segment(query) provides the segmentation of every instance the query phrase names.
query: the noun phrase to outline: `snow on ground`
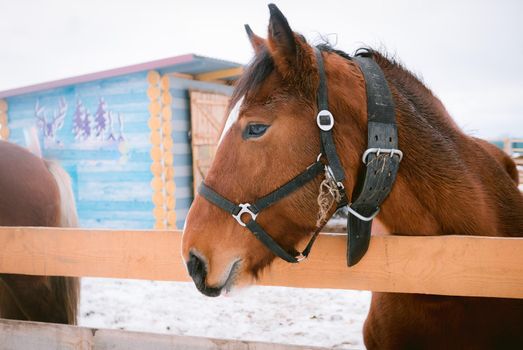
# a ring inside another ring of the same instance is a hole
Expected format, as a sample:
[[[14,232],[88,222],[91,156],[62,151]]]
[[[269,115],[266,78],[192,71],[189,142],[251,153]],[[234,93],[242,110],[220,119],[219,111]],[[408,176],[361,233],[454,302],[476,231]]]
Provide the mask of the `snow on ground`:
[[[364,349],[362,338],[362,326],[368,311],[370,300],[370,293],[361,291],[318,289],[305,289],[256,286],[234,292],[225,297],[209,298],[200,294],[192,283],[82,278],[82,292],[79,323],[82,327],[105,328],[219,338],[234,339],[329,347],[336,349]]]

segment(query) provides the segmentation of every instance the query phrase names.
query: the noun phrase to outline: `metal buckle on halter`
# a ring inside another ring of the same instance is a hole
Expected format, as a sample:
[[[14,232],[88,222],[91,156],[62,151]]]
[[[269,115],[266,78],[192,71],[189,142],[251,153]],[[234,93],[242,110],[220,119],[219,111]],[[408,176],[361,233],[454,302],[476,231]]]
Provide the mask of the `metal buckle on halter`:
[[[328,131],[332,129],[334,125],[334,118],[331,112],[327,110],[322,110],[318,113],[317,118],[317,124],[320,129],[324,131]]]
[[[300,262],[306,259],[308,257],[302,254],[304,253],[300,252],[302,253],[298,253],[300,254],[295,257],[295,258],[297,262]]]
[[[380,155],[380,153],[385,153],[390,154],[390,157],[394,157],[393,156],[398,154],[400,163],[403,157],[403,153],[401,150],[397,149],[377,148],[368,148],[363,154],[362,158],[362,162],[367,165],[367,159],[368,155],[372,153],[376,153],[376,157]]]
[[[336,181],[332,168],[331,169],[330,165],[325,165],[325,175],[327,179],[335,183],[339,190],[343,190],[344,188],[344,186],[342,182],[338,181]]]
[[[241,219],[242,214],[248,214],[250,215],[252,220],[255,221],[258,214],[254,213],[250,208],[252,204],[246,203],[244,204],[240,204],[238,205],[241,209],[236,215],[232,214],[232,216],[241,226],[245,227],[246,225]]]
[[[359,219],[363,221],[370,221],[374,219],[379,212],[381,208],[377,207],[375,212],[369,216],[367,217],[362,215],[353,209],[351,207],[352,202],[351,204],[347,205],[347,208],[350,213],[355,216]]]

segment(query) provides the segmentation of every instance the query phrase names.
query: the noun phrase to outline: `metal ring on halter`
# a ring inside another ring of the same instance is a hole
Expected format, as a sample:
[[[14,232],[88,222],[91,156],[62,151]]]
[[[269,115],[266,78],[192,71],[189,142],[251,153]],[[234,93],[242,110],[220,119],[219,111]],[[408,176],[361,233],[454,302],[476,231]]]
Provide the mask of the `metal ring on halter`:
[[[367,217],[362,215],[353,209],[351,207],[352,202],[351,204],[347,205],[347,208],[350,213],[355,216],[359,219],[363,221],[370,221],[374,219],[379,212],[380,210],[379,206],[374,213]]]
[[[299,253],[299,255],[295,257],[298,262],[300,262],[306,259],[308,257],[302,254],[304,253]]]
[[[328,131],[332,129],[334,125],[334,118],[331,112],[327,110],[321,110],[318,114],[316,120],[317,118],[317,124],[320,129],[324,131]]]
[[[241,207],[241,209],[236,215],[232,214],[232,216],[241,226],[245,227],[246,225],[241,219],[242,214],[248,214],[250,215],[252,220],[255,221],[258,214],[255,213],[250,210],[251,204],[247,203],[244,204],[239,204],[239,207]]]
[[[390,154],[390,158],[391,157],[398,154],[400,163],[403,157],[403,153],[401,150],[397,149],[377,148],[369,148],[363,153],[362,158],[362,162],[367,165],[367,159],[368,155],[372,153],[376,153],[378,157],[381,153],[386,153]]]

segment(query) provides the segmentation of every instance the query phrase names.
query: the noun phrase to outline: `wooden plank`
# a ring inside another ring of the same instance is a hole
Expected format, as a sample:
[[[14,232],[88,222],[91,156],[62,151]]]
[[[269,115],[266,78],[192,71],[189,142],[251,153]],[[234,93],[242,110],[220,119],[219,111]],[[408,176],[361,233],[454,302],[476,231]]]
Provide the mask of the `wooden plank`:
[[[197,80],[204,81],[213,81],[223,79],[240,76],[243,72],[243,67],[238,67],[234,68],[226,69],[199,74],[195,75],[195,79]]]
[[[309,347],[238,340],[232,340],[185,336],[148,333],[106,329],[96,329],[64,325],[8,320],[0,319],[0,349],[5,350],[30,350],[53,349],[98,350],[140,350],[144,349],[167,350],[183,350],[187,349],[204,350],[210,349],[217,350],[225,349],[230,350],[281,350],[326,349],[318,347]]]
[[[219,350],[282,350],[326,349],[326,348],[290,345],[259,342],[207,338],[199,337],[155,334],[151,333],[129,332],[118,330],[98,330],[95,335],[95,344],[94,349],[99,350],[140,350],[144,349],[167,350],[184,350],[188,349],[195,350],[204,350],[208,349]]]
[[[160,74],[156,71],[152,70],[147,73],[147,80],[149,84],[154,85],[158,84],[160,81]]]
[[[269,285],[283,285],[288,282],[293,285],[301,287],[354,289],[363,290],[448,295],[523,298],[523,238],[503,238],[468,236],[410,237],[402,236],[373,236],[367,253],[360,263],[350,268],[345,266],[346,242],[345,235],[336,237],[322,237],[321,249],[313,252],[314,257],[300,267],[278,263],[276,273],[263,283]]]
[[[10,132],[9,128],[7,110],[8,112],[8,105],[6,101],[2,99],[0,99],[0,140],[8,140],[9,138]]]
[[[36,350],[49,349],[72,350],[92,350],[94,344],[93,333],[90,329],[71,326],[33,322],[26,322],[0,319],[0,348],[3,350]]]
[[[190,74],[181,73],[177,72],[172,72],[170,73],[166,73],[165,76],[177,78],[189,80],[194,80],[194,76]]]
[[[260,284],[289,287],[354,289],[395,292],[523,298],[523,238],[503,238],[468,236],[413,237],[395,236],[376,236],[372,238],[368,253],[357,266],[348,269],[345,262],[346,238],[342,235],[321,235],[309,259],[297,265],[276,261],[270,272],[261,277]],[[40,275],[80,276],[189,281],[185,266],[180,256],[181,231],[134,231],[9,227],[0,227],[0,272]]]
[[[8,105],[6,100],[2,99],[0,99],[0,112],[7,112],[8,110]]]

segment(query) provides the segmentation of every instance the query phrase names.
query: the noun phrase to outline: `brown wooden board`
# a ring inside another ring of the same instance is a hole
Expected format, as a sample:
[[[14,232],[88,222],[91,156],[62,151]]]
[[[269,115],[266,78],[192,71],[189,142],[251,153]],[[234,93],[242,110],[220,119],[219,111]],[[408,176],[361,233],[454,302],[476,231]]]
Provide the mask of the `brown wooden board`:
[[[19,321],[0,319],[0,350],[43,350],[47,349],[74,350],[141,350],[145,349],[164,350],[205,350],[209,349],[218,350],[224,349],[231,350],[281,350],[326,349],[318,347],[306,347],[271,343],[221,339],[136,332],[106,329],[97,329],[64,325]]]
[[[360,263],[350,269],[345,265],[346,237],[342,235],[323,235],[318,240],[308,260],[298,264],[289,264],[279,260],[262,277],[259,283],[265,285],[311,288],[331,288],[431,294],[523,298],[523,238],[503,238],[468,236],[407,237],[403,236],[373,236],[367,253]],[[134,231],[9,227],[0,227],[0,272],[39,275],[81,276],[183,281],[189,281],[185,266],[180,255],[181,231]]]

